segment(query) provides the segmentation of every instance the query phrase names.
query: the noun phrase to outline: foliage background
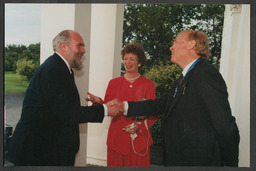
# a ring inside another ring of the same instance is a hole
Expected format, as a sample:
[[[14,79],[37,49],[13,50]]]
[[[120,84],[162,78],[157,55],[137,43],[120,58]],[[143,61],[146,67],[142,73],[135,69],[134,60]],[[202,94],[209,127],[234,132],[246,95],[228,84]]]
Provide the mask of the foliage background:
[[[225,5],[212,5],[206,4],[193,5],[171,4],[126,4],[124,14],[124,23],[123,46],[130,42],[137,42],[143,45],[148,57],[147,66],[140,72],[143,74],[147,70],[158,64],[163,63],[163,65],[169,64],[171,53],[169,49],[172,44],[176,34],[183,30],[190,29],[206,32],[209,37],[210,48],[212,55],[208,62],[216,66],[216,68],[219,64],[221,49],[221,39],[223,27]]]
[[[20,79],[21,83],[24,79],[29,80],[30,80],[35,71],[38,67],[40,63],[40,43],[36,43],[38,44],[31,44],[27,47],[24,45],[7,45],[5,48],[5,71],[10,71],[15,72],[20,75]]]

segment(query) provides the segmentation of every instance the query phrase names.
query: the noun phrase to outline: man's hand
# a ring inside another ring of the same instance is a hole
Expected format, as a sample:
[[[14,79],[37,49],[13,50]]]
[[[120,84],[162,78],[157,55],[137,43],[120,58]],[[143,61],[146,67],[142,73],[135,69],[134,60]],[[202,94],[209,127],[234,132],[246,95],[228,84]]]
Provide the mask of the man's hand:
[[[124,103],[119,101],[118,99],[112,99],[114,100],[110,101],[106,104],[108,109],[108,114],[109,116],[113,116],[113,117],[124,112]]]

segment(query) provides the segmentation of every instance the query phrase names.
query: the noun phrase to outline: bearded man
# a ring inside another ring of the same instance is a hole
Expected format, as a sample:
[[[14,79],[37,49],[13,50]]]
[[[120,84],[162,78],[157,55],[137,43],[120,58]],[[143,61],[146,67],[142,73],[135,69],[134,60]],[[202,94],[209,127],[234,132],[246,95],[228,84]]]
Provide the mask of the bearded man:
[[[79,123],[94,122],[101,122],[108,111],[105,105],[92,106],[90,107],[80,106],[80,97],[74,79],[73,69],[80,70],[82,58],[85,53],[84,43],[82,38],[79,33],[71,30],[64,30],[57,35],[53,40],[53,46],[54,54],[47,59],[36,71],[29,84],[24,99],[22,113],[13,135],[6,158],[16,166],[74,166],[75,156],[79,148]]]

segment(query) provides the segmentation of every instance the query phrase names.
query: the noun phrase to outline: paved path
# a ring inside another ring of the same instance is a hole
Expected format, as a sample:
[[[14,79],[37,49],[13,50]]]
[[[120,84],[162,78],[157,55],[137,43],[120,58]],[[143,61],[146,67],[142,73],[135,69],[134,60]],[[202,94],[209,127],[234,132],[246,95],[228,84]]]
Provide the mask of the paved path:
[[[5,94],[4,101],[5,99],[5,113],[4,117],[5,119],[5,123],[10,125],[11,126],[15,129],[16,126],[20,118],[22,109],[22,105],[25,93],[7,93],[9,94]],[[5,160],[4,165],[6,167],[12,167],[13,165],[13,164]]]
[[[20,118],[22,109],[22,105],[25,93],[7,93],[9,94],[5,94],[5,110],[6,108],[5,115],[5,123],[11,125],[15,130],[16,125]]]

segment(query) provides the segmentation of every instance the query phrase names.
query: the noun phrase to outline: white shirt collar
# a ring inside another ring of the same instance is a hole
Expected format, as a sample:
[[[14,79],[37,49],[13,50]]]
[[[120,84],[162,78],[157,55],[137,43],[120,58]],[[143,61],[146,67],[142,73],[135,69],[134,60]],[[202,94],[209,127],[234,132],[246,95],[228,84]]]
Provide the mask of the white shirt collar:
[[[184,68],[182,72],[184,78],[185,76],[186,75],[188,70],[190,67],[198,58],[196,59],[191,62]]]
[[[58,54],[65,63],[67,66],[70,72],[71,74],[72,72],[70,66],[66,59],[60,54],[58,52],[54,52]]]

